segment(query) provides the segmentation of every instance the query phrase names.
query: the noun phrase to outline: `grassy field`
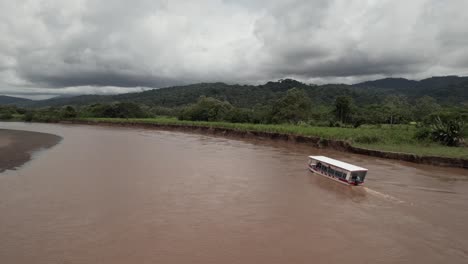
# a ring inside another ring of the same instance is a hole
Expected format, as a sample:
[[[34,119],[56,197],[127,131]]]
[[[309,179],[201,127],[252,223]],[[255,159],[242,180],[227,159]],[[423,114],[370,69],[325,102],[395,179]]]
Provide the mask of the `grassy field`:
[[[434,143],[423,143],[418,141],[413,137],[416,131],[416,127],[412,125],[405,125],[391,126],[387,125],[377,126],[370,126],[368,125],[355,128],[321,127],[290,125],[275,125],[215,122],[183,121],[169,117],[159,117],[157,118],[133,119],[99,118],[81,118],[77,120],[90,121],[121,122],[152,123],[166,125],[181,125],[198,126],[222,128],[233,129],[241,131],[260,131],[278,133],[299,135],[320,137],[326,139],[345,140],[356,146],[370,149],[417,154],[423,156],[434,156],[464,158],[468,159],[468,147],[449,147]]]

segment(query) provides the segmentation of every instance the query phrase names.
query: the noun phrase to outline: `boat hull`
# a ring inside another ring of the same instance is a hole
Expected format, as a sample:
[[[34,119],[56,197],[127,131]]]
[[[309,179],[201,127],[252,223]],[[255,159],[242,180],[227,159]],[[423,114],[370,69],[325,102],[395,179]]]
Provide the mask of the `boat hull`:
[[[316,170],[310,166],[308,166],[308,169],[312,172],[319,175],[329,179],[332,180],[333,180],[342,184],[350,186],[357,186],[357,184],[351,183],[346,180],[342,180],[336,177],[331,176],[324,174],[317,170]]]

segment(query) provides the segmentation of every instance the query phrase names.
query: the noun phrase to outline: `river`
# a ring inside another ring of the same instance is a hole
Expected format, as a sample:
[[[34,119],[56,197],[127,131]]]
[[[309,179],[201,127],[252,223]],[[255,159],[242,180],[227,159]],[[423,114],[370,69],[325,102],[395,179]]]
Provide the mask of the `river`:
[[[433,167],[309,147],[303,145],[280,142],[217,137],[206,135],[144,129],[73,125],[0,123],[1,128],[46,132],[62,136],[62,141],[52,148],[35,154],[33,159],[18,169],[0,173],[0,264],[42,263],[113,263],[352,263],[468,263],[468,170]],[[308,172],[306,167],[307,155],[325,155],[368,168],[365,187],[348,187]]]

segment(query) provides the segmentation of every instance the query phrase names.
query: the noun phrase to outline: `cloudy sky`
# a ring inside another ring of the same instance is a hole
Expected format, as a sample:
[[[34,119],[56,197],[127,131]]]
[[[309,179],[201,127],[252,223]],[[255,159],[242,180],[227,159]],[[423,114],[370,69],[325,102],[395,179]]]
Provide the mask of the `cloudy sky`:
[[[352,0],[201,0],[197,1],[175,0],[0,0],[0,94],[41,98],[53,95],[93,93],[108,94],[198,82],[257,83],[289,77],[311,83],[338,82],[348,83],[391,76],[419,79],[435,75],[468,75],[468,0],[462,0]]]

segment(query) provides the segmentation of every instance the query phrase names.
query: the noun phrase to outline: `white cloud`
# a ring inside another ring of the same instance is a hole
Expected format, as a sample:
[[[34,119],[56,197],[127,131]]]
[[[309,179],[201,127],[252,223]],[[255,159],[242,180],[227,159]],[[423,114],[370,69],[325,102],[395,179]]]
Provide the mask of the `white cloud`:
[[[104,86],[78,86],[74,87],[67,87],[59,89],[53,88],[30,88],[24,89],[8,88],[0,90],[0,95],[6,95],[25,98],[36,99],[46,99],[58,96],[66,96],[89,95],[110,95],[126,93],[133,92],[140,92],[152,89],[147,87],[126,87]]]
[[[350,82],[378,77],[397,76],[421,78],[433,75],[456,74],[466,75],[468,71],[468,15],[468,2],[463,0],[444,2],[433,0],[398,1],[388,0],[327,1],[323,0],[243,1],[223,0],[181,1],[124,0],[104,1],[80,0],[22,0],[14,1],[0,0],[0,93],[19,94],[33,94],[54,92],[58,94],[118,91],[130,91],[128,87],[159,87],[189,83],[221,81],[243,83],[251,83],[287,77],[316,82],[337,81]],[[110,89],[105,87],[125,87]]]

